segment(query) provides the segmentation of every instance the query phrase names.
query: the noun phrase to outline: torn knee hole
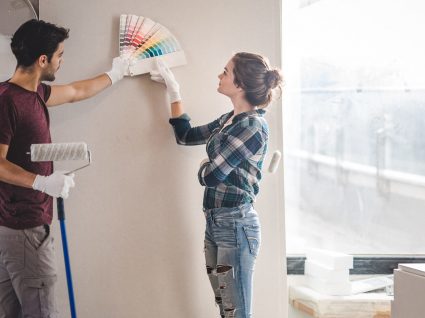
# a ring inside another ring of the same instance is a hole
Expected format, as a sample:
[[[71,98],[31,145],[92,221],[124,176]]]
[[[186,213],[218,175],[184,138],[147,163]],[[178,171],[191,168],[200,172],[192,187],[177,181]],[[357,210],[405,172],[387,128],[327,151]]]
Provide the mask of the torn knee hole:
[[[217,268],[217,273],[221,273],[230,272],[228,271],[232,270],[232,266],[224,265],[218,265]]]
[[[225,317],[234,317],[234,316],[236,309],[234,308],[230,309],[226,309],[224,310],[225,314]]]
[[[211,274],[213,272],[213,268],[209,266],[206,266],[207,272],[207,274]]]

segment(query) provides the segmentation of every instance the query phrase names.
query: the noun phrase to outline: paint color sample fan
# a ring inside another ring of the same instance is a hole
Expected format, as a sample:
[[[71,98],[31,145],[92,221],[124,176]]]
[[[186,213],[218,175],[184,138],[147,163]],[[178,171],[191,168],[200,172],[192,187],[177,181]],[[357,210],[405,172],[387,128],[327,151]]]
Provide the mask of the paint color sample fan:
[[[169,30],[162,25],[148,18],[140,16],[123,14],[120,17],[119,50],[120,56],[129,59],[130,63],[129,69],[126,75],[132,76],[147,73],[156,69],[156,58],[162,59],[168,67],[173,67],[187,64],[185,55],[179,43]]]

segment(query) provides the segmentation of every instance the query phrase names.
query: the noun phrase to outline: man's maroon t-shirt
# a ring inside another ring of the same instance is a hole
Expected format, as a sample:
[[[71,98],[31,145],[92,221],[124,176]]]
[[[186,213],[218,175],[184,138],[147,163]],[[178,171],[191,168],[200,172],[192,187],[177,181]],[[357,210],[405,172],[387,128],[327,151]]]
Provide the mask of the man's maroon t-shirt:
[[[31,144],[50,143],[51,139],[49,128],[49,114],[44,102],[49,99],[51,87],[43,83],[39,85],[36,92],[29,91],[17,85],[4,81],[0,86],[0,144],[9,145],[7,160],[30,172],[46,176],[53,172],[53,162],[32,162],[29,153]],[[51,223],[53,211],[53,199],[49,195],[32,189],[16,186],[0,181],[0,225],[15,229],[24,229]]]

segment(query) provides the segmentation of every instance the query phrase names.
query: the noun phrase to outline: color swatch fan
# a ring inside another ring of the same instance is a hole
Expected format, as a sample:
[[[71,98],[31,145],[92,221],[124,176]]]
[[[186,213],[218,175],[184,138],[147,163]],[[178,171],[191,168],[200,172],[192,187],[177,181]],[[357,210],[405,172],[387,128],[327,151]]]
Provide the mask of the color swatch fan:
[[[148,18],[139,16],[122,14],[120,17],[120,25],[119,44],[120,56],[124,58],[128,58],[130,61],[129,71],[126,75],[132,76],[149,72],[156,69],[156,58],[162,59],[167,66],[172,67],[183,65],[187,63],[184,53],[176,38],[172,35],[170,31],[162,25]]]

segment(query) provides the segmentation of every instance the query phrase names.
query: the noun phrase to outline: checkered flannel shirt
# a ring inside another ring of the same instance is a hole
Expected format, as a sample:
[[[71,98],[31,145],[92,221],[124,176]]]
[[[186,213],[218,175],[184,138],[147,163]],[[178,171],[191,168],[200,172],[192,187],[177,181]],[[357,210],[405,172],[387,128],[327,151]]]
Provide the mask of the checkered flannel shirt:
[[[224,125],[233,115],[233,111],[225,114],[216,120],[206,125],[191,128],[190,118],[186,113],[179,117],[170,119],[170,123],[173,127],[177,143],[183,145],[196,145],[205,144],[209,160],[202,164],[198,173],[198,178],[201,185],[205,186],[204,197],[204,209],[223,207],[236,207],[243,204],[254,202],[259,190],[259,182],[262,176],[261,171],[268,144],[268,125],[263,116],[265,111],[260,109],[242,113],[234,116],[230,124]]]

